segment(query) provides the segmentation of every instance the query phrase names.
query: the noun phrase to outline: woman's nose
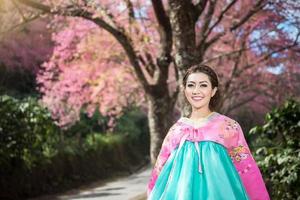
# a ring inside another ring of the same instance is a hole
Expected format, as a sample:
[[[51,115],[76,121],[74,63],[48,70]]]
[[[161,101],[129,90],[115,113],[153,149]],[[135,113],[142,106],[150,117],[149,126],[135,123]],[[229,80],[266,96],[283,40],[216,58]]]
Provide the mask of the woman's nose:
[[[200,91],[200,87],[196,86],[192,92],[195,93],[199,93]]]

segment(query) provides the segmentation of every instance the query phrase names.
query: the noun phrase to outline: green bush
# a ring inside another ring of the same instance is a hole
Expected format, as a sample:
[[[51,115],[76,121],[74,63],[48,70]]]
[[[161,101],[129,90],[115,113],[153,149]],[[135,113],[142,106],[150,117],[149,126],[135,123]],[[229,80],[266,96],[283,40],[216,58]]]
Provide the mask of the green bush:
[[[31,98],[27,98],[23,100],[19,100],[5,95],[0,97],[0,165],[3,169],[4,166],[10,167],[12,163],[24,165],[25,167],[30,168],[34,166],[38,162],[47,160],[47,158],[51,158],[57,152],[56,148],[57,140],[58,142],[59,131],[58,127],[54,124],[48,111],[39,105],[36,99]]]
[[[97,108],[92,117],[88,117],[86,113],[82,109],[80,116],[80,120],[74,124],[74,125],[63,131],[65,137],[64,148],[68,146],[69,152],[73,152],[70,148],[77,146],[84,147],[80,150],[87,150],[100,148],[101,145],[105,145],[103,142],[108,139],[113,141],[114,139],[123,140],[126,138],[127,143],[131,143],[136,146],[137,143],[139,148],[140,146],[143,154],[148,154],[149,150],[150,141],[149,130],[147,121],[147,117],[138,107],[130,106],[123,111],[123,114],[120,118],[116,119],[116,125],[111,131],[108,126],[109,118],[100,114]],[[77,148],[72,150],[79,152]]]
[[[36,76],[34,72],[28,69],[20,68],[16,68],[14,69],[6,67],[0,60],[0,78],[1,82],[0,87],[0,95],[6,94],[14,97],[21,98],[26,97],[30,95],[36,95],[38,94],[36,88]]]
[[[115,132],[127,135],[130,137],[134,138],[138,138],[142,135],[146,135],[148,130],[147,119],[147,118],[144,113],[141,112],[138,108],[134,107],[130,107],[125,110],[123,115],[117,120],[116,125],[114,132]]]
[[[129,107],[124,111],[124,115],[119,118],[116,123],[116,126],[113,131],[126,137],[129,137],[130,139],[133,143],[137,143],[140,148],[139,150],[145,155],[149,155],[150,143],[150,136],[147,117],[144,113],[142,113],[140,109],[136,107]]]
[[[107,125],[109,120],[108,117],[103,116],[99,111],[99,109],[96,109],[92,116],[90,118],[85,112],[83,108],[80,113],[80,120],[66,130],[64,131],[64,135],[66,135],[66,137],[71,137],[71,138],[75,136],[77,137],[84,138],[90,134],[95,133],[106,133],[109,127]]]
[[[139,109],[128,109],[121,118],[117,120],[117,125],[113,133],[106,133],[107,127],[107,118],[101,116],[99,112],[95,112],[92,118],[88,118],[83,112],[81,116],[81,120],[69,129],[63,131],[57,127],[51,118],[50,114],[45,108],[41,107],[36,99],[32,98],[28,98],[21,100],[8,96],[4,95],[0,97],[0,133],[0,199],[22,199],[52,192],[58,192],[78,186],[86,182],[109,177],[118,172],[124,171],[133,172],[132,168],[145,163],[145,154],[149,148],[145,145],[150,142],[143,139],[149,136],[146,117]]]
[[[86,138],[84,142],[84,149],[87,151],[92,150],[96,151],[100,151],[106,146],[112,145],[116,143],[121,143],[124,138],[120,135],[106,135],[95,133],[93,134],[89,134]]]
[[[271,193],[272,199],[280,200],[283,199],[300,200],[300,192],[299,188],[300,182],[300,103],[289,98],[282,107],[272,110],[272,112],[268,113],[265,118],[266,123],[262,126],[258,126],[251,129],[250,134],[253,134],[257,136],[256,145],[254,145],[259,147],[256,152],[258,162]]]

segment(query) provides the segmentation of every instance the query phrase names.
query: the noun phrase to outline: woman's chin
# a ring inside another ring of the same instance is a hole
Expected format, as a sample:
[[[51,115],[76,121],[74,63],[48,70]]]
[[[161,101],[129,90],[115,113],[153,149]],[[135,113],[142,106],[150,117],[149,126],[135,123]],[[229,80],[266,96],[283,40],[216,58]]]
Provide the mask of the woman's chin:
[[[194,109],[199,109],[204,107],[206,105],[201,104],[197,104],[193,103],[195,104],[191,104]]]

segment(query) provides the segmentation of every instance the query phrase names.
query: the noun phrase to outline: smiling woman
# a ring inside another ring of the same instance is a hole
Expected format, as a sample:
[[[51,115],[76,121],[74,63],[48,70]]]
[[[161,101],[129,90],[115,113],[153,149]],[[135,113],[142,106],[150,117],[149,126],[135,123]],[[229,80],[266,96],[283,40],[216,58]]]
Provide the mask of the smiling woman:
[[[201,118],[208,115],[210,113],[215,110],[218,105],[220,98],[220,91],[218,88],[219,83],[217,75],[210,67],[204,65],[203,67],[196,66],[192,67],[188,70],[183,78],[183,84],[185,96],[192,108],[190,119],[196,119]]]
[[[197,200],[201,199],[216,200],[225,199],[236,200],[268,200],[270,199],[259,169],[254,159],[248,146],[240,126],[236,121],[215,111],[220,95],[218,88],[218,78],[215,72],[208,66],[201,65],[191,67],[187,72],[183,79],[184,93],[193,110],[189,117],[181,117],[170,129],[163,142],[162,147],[151,175],[152,175],[148,185],[148,200]]]

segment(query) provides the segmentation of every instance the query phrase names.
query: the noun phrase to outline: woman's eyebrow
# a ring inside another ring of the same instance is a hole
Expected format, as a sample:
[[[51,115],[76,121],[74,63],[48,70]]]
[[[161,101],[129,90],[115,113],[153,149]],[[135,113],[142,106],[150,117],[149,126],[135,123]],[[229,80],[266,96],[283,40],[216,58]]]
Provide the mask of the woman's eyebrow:
[[[208,82],[206,81],[199,81],[199,83]],[[193,81],[189,81],[187,82],[196,83]]]

